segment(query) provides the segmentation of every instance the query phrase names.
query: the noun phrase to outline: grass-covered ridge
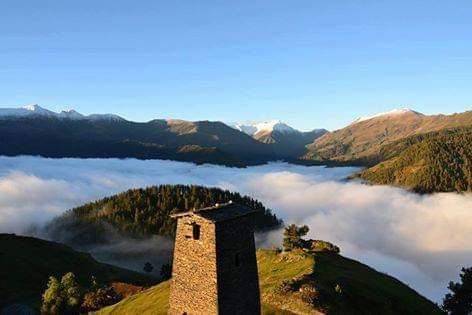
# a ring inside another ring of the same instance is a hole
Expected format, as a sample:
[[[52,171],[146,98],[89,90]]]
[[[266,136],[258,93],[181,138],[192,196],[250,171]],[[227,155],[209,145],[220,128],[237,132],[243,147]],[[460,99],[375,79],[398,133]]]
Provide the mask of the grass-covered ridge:
[[[385,146],[379,151],[379,156],[386,158],[385,161],[363,171],[358,175],[363,179],[371,183],[401,186],[415,191],[428,193],[438,191],[446,192],[451,191],[461,192],[466,191],[472,191],[472,128],[459,128],[410,137]]]
[[[437,306],[404,284],[394,278],[379,272],[363,264],[334,253],[326,252],[307,252],[299,250],[283,253],[273,250],[258,250],[257,255],[263,314],[317,314],[321,313],[340,314],[441,314]],[[168,306],[169,282],[164,282],[143,292],[101,310],[98,314],[128,314],[132,312],[143,314],[166,314]],[[312,299],[306,299],[306,292],[311,292],[312,287],[319,293],[319,297]]]
[[[135,272],[98,262],[89,254],[76,251],[67,246],[61,244],[30,237],[18,236],[11,234],[0,234],[0,307],[14,303],[23,303],[38,308],[42,292],[46,287],[49,276],[59,277],[68,272],[73,272],[80,283],[89,283],[91,276],[96,277],[97,281],[104,284],[115,281],[119,281],[141,285],[149,285],[157,283],[157,279]]]

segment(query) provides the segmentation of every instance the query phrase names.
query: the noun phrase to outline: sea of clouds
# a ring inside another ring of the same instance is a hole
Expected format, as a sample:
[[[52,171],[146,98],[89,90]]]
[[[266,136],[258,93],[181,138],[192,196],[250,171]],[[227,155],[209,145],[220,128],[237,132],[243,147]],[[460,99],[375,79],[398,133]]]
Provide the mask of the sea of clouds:
[[[472,261],[472,195],[449,193],[419,195],[388,186],[371,186],[343,180],[358,168],[341,167],[335,168],[298,166],[285,163],[274,163],[242,169],[208,165],[197,166],[189,163],[155,160],[144,161],[132,159],[50,159],[35,157],[0,157],[0,232],[24,233],[32,223],[42,224],[69,208],[131,188],[160,184],[196,184],[224,188],[252,196],[260,200],[287,223],[307,224],[310,228],[309,237],[331,241],[340,246],[343,255],[359,260],[381,271],[396,277],[431,299],[440,302],[449,280],[456,279],[462,266],[470,266]],[[264,244],[278,245],[281,239],[280,231],[263,236]],[[129,247],[127,239],[116,244],[117,248]],[[154,243],[143,243],[142,247],[152,247]]]

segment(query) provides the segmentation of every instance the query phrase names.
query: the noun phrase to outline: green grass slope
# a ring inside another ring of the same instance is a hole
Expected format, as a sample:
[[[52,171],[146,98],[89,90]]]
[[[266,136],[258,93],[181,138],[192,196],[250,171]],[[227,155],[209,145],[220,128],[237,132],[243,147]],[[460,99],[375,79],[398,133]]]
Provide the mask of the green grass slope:
[[[23,303],[38,308],[40,301],[41,295],[45,288],[49,276],[60,277],[69,271],[74,272],[81,284],[88,284],[92,275],[96,277],[99,283],[107,283],[113,281],[119,281],[141,285],[149,285],[157,283],[157,280],[139,273],[97,262],[90,254],[75,251],[69,247],[61,244],[30,237],[18,236],[11,234],[0,234],[0,308],[11,303]]]
[[[325,252],[308,252],[296,251],[282,254],[272,250],[259,250],[257,254],[262,304],[262,313],[267,314],[382,314],[441,314],[436,305],[396,279],[375,270],[363,264],[336,254]],[[119,303],[100,310],[97,314],[103,315],[114,314],[166,314],[168,306],[169,282],[164,282],[141,293],[123,300]],[[314,287],[318,297],[308,301],[303,296],[304,289]]]
[[[371,183],[401,186],[418,192],[427,193],[440,191],[444,192],[455,191],[459,192],[472,190],[472,128],[460,128],[411,137],[388,145],[380,150],[379,155],[389,159],[361,172],[358,176]]]

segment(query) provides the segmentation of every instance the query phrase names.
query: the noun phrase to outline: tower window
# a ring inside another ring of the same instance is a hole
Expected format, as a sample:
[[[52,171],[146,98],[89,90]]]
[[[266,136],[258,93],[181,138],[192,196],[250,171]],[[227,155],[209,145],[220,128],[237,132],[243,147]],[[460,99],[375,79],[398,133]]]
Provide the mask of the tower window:
[[[196,224],[193,224],[193,239],[197,240],[200,239],[200,225]]]
[[[234,257],[234,263],[236,267],[239,267],[241,265],[240,254],[241,253],[236,253]]]

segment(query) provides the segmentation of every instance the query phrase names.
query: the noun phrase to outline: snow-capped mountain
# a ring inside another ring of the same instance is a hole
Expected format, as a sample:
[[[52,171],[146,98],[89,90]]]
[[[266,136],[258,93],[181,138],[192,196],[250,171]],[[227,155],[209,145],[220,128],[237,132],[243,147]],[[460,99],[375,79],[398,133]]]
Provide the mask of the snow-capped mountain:
[[[261,143],[271,145],[275,153],[280,156],[296,156],[305,151],[305,145],[313,141],[327,132],[325,129],[317,129],[307,132],[302,132],[276,119],[261,122],[241,123],[231,124],[232,127],[250,136]]]
[[[424,115],[420,113],[408,108],[398,108],[400,109],[396,109],[386,112],[379,113],[369,116],[360,117],[353,121],[351,124],[357,123],[375,118],[384,117],[388,117],[397,116],[405,114],[412,113],[419,115]]]
[[[279,120],[272,120],[264,121],[260,122],[240,123],[232,124],[232,127],[249,135],[252,136],[262,132],[266,133],[270,133],[274,131],[277,131],[281,133],[297,133],[301,132],[297,130],[284,123]]]
[[[63,110],[58,113],[44,108],[36,104],[31,105],[27,105],[23,107],[19,108],[0,108],[0,118],[17,117],[45,117],[62,119],[81,120],[125,120],[121,117],[113,114],[100,114],[84,115],[72,109],[67,110]]]

